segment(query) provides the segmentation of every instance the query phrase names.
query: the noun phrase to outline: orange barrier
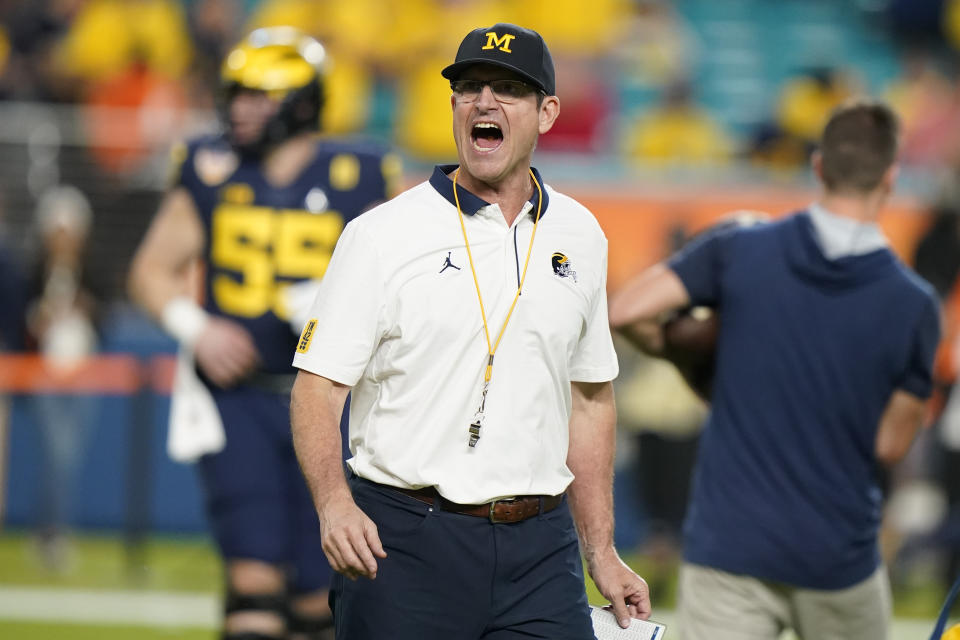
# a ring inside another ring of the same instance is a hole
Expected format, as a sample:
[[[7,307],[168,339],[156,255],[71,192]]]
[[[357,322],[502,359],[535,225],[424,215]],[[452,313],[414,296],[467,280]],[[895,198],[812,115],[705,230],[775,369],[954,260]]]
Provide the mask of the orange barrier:
[[[806,207],[817,196],[813,191],[747,188],[742,190],[693,187],[685,192],[673,189],[652,193],[629,192],[599,193],[586,188],[570,190],[570,194],[590,209],[598,219],[609,241],[608,289],[614,290],[628,278],[645,267],[669,255],[671,234],[678,227],[690,233],[700,230],[733,211],[746,209],[765,212],[777,217]],[[908,264],[912,262],[912,255],[918,241],[931,222],[929,217],[918,203],[907,199],[897,199],[881,215],[880,223],[895,252]]]
[[[131,395],[140,391],[145,383],[149,383],[153,391],[167,395],[170,390],[175,357],[166,354],[153,356],[145,362],[130,354],[106,354],[86,358],[67,369],[53,365],[37,354],[0,354],[0,393],[68,393],[114,395]]]
[[[164,354],[153,356],[148,365],[150,376],[150,386],[155,393],[162,394],[169,394],[171,390],[173,382],[176,363],[176,357],[172,355]]]

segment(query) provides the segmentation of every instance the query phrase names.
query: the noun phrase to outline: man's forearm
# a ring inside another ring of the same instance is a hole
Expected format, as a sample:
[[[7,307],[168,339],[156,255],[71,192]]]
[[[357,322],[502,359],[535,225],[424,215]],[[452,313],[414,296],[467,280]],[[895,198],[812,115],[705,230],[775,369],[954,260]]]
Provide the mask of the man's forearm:
[[[131,262],[127,279],[128,293],[133,300],[159,321],[168,302],[178,296],[187,296],[192,298],[200,284],[198,277],[197,261],[204,253],[205,231],[192,196],[184,187],[177,187],[168,192],[164,197],[157,213]]]
[[[343,471],[341,440],[339,425],[344,404],[349,388],[319,376],[305,372],[299,372],[291,395],[291,425],[296,455],[318,511],[331,501],[340,498],[351,498]]]
[[[643,320],[613,328],[618,334],[628,341],[631,345],[649,355],[657,357],[662,356],[665,342],[662,322],[657,318],[656,320]]]
[[[682,280],[664,263],[658,263],[637,275],[610,297],[609,320],[612,328],[624,337],[634,346],[650,355],[660,356],[664,348],[663,323],[664,314],[687,306],[691,301]]]
[[[592,385],[579,385],[575,382],[573,409],[570,424],[570,446],[568,454],[568,466],[575,477],[568,491],[571,508],[580,539],[582,552],[589,561],[599,551],[613,548],[613,535],[614,521],[612,492],[615,426],[616,418],[612,384]]]

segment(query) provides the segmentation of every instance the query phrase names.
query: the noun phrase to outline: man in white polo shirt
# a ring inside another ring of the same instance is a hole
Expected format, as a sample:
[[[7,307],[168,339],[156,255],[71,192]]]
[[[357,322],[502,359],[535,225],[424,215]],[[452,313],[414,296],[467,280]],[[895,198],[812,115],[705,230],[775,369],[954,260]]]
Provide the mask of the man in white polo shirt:
[[[582,548],[591,575],[624,626],[651,613],[646,583],[622,562],[613,546],[612,481],[615,411],[611,381],[619,371],[607,323],[606,280],[607,241],[590,211],[547,186],[530,164],[538,135],[549,131],[559,113],[552,60],[540,35],[515,25],[499,24],[468,33],[443,76],[451,81],[453,120],[460,166],[438,166],[430,179],[346,225],[297,348],[294,364],[301,369],[294,388],[291,413],[296,450],[317,507],[325,552],[337,573],[331,596],[339,640],[419,640],[540,638],[580,640],[593,638],[579,555]],[[338,424],[346,395],[351,390],[349,482],[342,475]]]

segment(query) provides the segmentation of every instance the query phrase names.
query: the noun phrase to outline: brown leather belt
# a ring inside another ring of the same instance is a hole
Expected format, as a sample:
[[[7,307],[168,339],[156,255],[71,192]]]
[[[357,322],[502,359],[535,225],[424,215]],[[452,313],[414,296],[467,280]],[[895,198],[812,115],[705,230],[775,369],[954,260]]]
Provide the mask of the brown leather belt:
[[[433,505],[437,504],[442,510],[460,514],[487,518],[493,523],[513,523],[522,521],[542,513],[547,513],[561,504],[564,494],[553,496],[530,495],[498,500],[482,504],[461,504],[450,501],[440,495],[433,486],[419,489],[409,489],[390,486],[388,488],[407,495],[428,504]]]

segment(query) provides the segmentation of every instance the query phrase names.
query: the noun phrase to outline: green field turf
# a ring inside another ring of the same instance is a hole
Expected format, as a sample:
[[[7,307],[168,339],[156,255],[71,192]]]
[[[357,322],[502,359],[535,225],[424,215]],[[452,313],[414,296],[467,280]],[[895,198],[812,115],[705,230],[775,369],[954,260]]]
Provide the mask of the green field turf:
[[[0,637],[13,640],[216,640],[217,634],[212,630],[168,630],[139,627],[62,625],[9,622],[0,621]]]
[[[84,535],[75,540],[73,560],[63,572],[52,572],[44,568],[29,537],[20,533],[0,532],[0,588],[46,588],[96,591],[111,590],[148,594],[154,592],[216,595],[220,589],[221,575],[220,563],[208,539],[201,537],[155,537],[134,553],[127,552],[117,536]],[[216,634],[213,629],[137,627],[90,624],[60,624],[41,619],[25,621],[0,619],[0,638],[22,640],[97,640],[158,639],[215,640]],[[931,629],[944,595],[942,589],[921,580],[894,590],[895,614],[901,619],[922,619],[930,623],[912,622],[910,635],[894,634],[894,638],[913,638],[918,627]],[[627,554],[625,560],[651,583],[655,613],[660,610],[670,617],[675,602],[676,566],[672,563],[653,564],[650,559],[636,554]],[[588,593],[592,604],[606,604],[588,579]]]
[[[60,587],[99,589],[150,589],[176,591],[217,591],[221,583],[220,564],[212,547],[205,537],[153,537],[141,548],[131,552],[126,551],[118,537],[89,535],[77,538],[73,543],[72,559],[62,573],[45,570],[29,536],[17,533],[2,533],[0,537],[0,585]]]

